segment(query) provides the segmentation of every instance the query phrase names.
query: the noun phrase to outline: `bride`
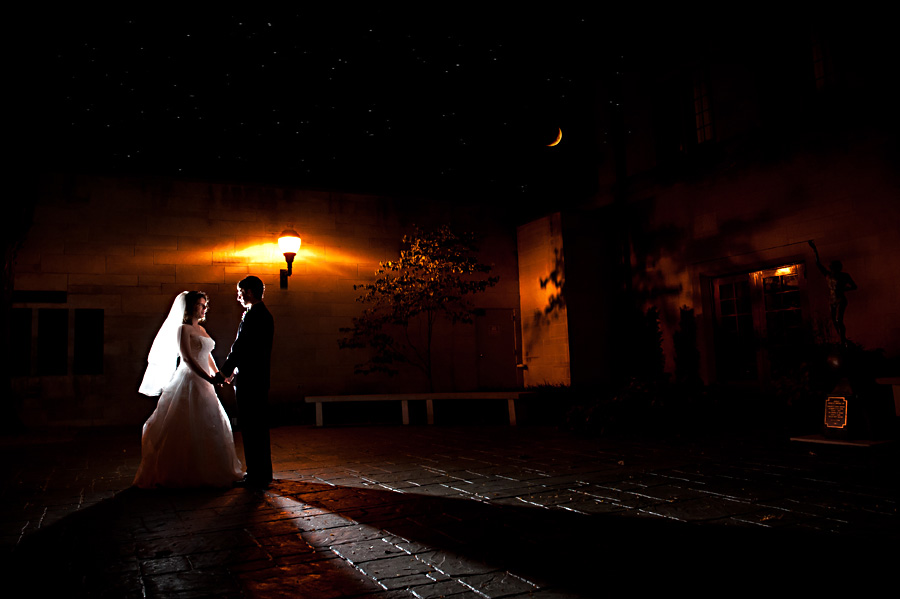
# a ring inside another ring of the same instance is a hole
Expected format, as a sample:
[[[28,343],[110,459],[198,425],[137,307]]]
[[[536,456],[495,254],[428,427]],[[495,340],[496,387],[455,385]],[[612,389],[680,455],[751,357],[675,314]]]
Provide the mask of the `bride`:
[[[208,299],[203,291],[185,291],[177,297],[166,320],[154,340],[148,359],[148,366],[139,391],[144,395],[160,396],[156,409],[143,426],[142,443],[142,460],[133,484],[141,488],[168,487],[229,487],[242,477],[241,464],[236,454],[230,423],[213,387],[214,376],[218,371],[211,353],[216,344],[200,324],[205,321]],[[182,359],[176,369],[178,356]]]

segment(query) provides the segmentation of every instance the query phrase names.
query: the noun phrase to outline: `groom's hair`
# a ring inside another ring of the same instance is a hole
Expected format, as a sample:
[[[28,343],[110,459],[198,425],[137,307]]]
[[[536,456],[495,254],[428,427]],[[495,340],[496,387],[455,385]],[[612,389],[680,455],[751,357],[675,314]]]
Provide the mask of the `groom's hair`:
[[[265,290],[265,286],[262,280],[255,276],[251,275],[241,280],[238,284],[238,288],[249,290],[257,300],[262,300]]]

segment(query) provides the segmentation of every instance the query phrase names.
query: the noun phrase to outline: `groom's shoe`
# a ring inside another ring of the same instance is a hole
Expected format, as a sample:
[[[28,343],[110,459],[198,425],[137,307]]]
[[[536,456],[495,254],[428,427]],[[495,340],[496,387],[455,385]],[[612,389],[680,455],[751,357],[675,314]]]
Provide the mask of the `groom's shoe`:
[[[235,487],[258,489],[263,489],[268,487],[271,482],[271,479],[261,479],[245,475],[241,480],[234,483]]]

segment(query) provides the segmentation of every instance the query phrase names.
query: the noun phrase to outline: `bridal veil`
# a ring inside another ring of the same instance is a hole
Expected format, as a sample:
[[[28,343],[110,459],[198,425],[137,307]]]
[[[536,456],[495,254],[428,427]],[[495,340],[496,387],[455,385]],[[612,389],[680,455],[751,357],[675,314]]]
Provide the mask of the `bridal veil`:
[[[150,396],[157,396],[161,394],[163,388],[169,381],[177,368],[177,360],[180,354],[179,345],[179,329],[182,324],[186,307],[186,297],[189,292],[185,291],[176,296],[169,313],[154,339],[147,361],[148,365],[139,389],[139,393]]]

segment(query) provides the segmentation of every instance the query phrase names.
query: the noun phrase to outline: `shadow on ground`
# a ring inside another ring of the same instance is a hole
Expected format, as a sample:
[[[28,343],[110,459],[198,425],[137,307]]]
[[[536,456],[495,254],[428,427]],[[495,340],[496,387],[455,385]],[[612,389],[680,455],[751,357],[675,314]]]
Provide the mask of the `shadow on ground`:
[[[168,490],[146,491],[130,488],[110,498],[72,514],[25,537],[7,562],[14,580],[23,580],[30,596],[103,597],[264,597],[271,596],[326,597],[358,596],[378,589],[330,553],[318,552],[301,538],[295,525],[271,508],[262,493],[245,490]]]
[[[690,524],[649,516],[614,514],[586,515],[560,509],[489,504],[472,500],[284,481],[273,490],[277,493],[410,540],[417,551],[439,550],[471,562],[480,562],[519,575],[540,585],[592,597],[612,591],[673,592],[678,589],[735,592],[797,588],[807,590],[864,587],[876,578],[887,578],[887,554],[865,542],[822,533],[754,527]]]
[[[140,597],[145,596],[267,596],[332,597],[367,596],[380,588],[327,549],[353,543],[368,542],[359,525],[401,538],[399,544],[453,578],[471,580],[486,571],[509,571],[543,587],[587,597],[614,592],[672,592],[678,590],[724,592],[862,590],[887,577],[888,552],[860,540],[810,531],[684,523],[647,516],[615,514],[586,515],[559,509],[490,504],[464,499],[290,481],[277,481],[266,495],[243,490],[217,491],[141,491],[130,488],[25,537],[7,563],[14,580],[26,581],[31,595]],[[380,559],[371,555],[361,561]]]

